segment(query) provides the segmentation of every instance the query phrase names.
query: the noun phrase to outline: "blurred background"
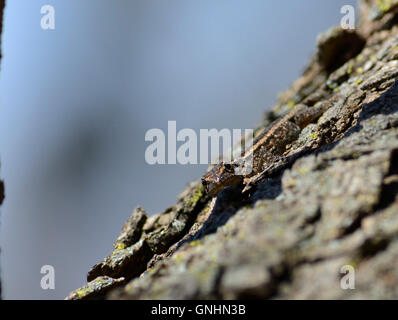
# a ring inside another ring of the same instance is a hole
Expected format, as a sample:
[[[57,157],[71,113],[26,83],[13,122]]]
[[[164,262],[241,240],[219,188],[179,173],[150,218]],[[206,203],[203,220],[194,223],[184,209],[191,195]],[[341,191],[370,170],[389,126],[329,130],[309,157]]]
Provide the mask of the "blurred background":
[[[263,112],[275,104],[277,93],[285,89],[298,77],[314,51],[317,34],[341,22],[340,8],[345,4],[356,5],[356,0],[249,0],[112,0],[7,0],[2,41],[3,57],[0,76],[0,142],[1,178],[5,181],[6,197],[1,210],[1,276],[4,299],[63,299],[68,293],[84,284],[87,271],[111,252],[113,243],[134,207],[141,205],[151,214],[160,212],[173,203],[188,181],[201,177],[207,166],[193,165],[147,165],[144,156],[148,144],[144,139],[146,131],[152,128],[167,130],[167,121],[177,121],[177,129],[224,128],[251,128],[260,121]],[[47,3],[55,7],[55,30],[43,31],[40,26],[40,8]],[[40,286],[40,268],[48,264],[55,267],[55,290],[42,290]]]

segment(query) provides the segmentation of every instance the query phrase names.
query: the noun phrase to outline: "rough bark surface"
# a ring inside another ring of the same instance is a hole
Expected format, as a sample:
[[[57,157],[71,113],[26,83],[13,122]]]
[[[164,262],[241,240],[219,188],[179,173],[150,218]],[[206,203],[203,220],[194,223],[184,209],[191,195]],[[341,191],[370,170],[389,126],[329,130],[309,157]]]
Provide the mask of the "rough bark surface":
[[[292,156],[292,165],[276,172],[273,176],[255,181],[249,192],[242,194],[238,190],[226,189],[215,199],[211,199],[204,193],[199,181],[192,182],[180,196],[177,204],[158,215],[147,217],[143,209],[137,208],[123,228],[112,253],[89,272],[89,285],[74,292],[67,298],[74,299],[91,297],[115,299],[224,299],[247,298],[274,299],[398,299],[398,145],[398,26],[397,1],[363,0],[359,5],[362,17],[358,30],[349,32],[336,27],[318,37],[318,50],[304,74],[280,97],[277,105],[263,117],[256,131],[265,127],[300,103],[313,107],[328,106],[327,110],[317,122],[306,127],[295,142],[289,146],[284,156]],[[355,269],[355,290],[343,290],[341,285],[345,265]]]

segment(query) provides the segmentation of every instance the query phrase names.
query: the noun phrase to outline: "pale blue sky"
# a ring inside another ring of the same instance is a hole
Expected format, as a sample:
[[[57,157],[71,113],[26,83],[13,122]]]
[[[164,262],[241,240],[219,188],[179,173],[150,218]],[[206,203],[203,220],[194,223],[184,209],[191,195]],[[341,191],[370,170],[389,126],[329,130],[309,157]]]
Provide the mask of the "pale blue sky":
[[[159,212],[175,202],[176,196],[190,180],[198,178],[205,171],[205,166],[150,166],[145,163],[145,132],[152,128],[166,129],[168,120],[177,121],[177,128],[250,128],[259,122],[264,111],[273,106],[278,92],[284,90],[300,73],[315,49],[316,35],[341,20],[340,8],[346,4],[355,5],[355,1],[341,0],[194,0],[190,1],[180,0],[67,0],[8,0],[5,15],[3,41],[3,58],[0,77],[0,137],[1,175],[6,185],[6,199],[1,209],[1,271],[4,299],[60,299],[85,282],[85,276],[90,267],[110,253],[113,243],[134,207],[141,204],[151,214]],[[55,6],[56,30],[44,32],[40,27],[40,7],[46,4]],[[54,265],[56,275],[55,290],[44,291],[40,287],[40,267],[46,264]]]

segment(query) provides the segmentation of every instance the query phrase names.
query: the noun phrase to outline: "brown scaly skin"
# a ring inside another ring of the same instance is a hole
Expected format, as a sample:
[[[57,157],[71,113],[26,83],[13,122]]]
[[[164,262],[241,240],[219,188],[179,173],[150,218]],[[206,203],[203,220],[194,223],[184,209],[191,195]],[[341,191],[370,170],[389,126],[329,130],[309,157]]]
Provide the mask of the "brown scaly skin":
[[[301,104],[296,106],[293,110],[280,120],[275,121],[269,130],[264,130],[254,142],[253,147],[248,149],[242,157],[230,163],[221,162],[202,177],[202,183],[208,193],[211,197],[215,197],[223,189],[230,186],[237,186],[243,182],[243,179],[252,177],[260,173],[274,162],[280,159],[286,149],[287,145],[295,141],[298,137],[302,129],[319,118],[325,111],[325,107],[321,106],[317,107],[308,107],[305,105]],[[249,173],[242,175],[236,174],[247,162],[252,160],[253,168]]]
[[[221,162],[215,167],[210,171],[205,174],[202,178],[202,183],[210,197],[215,197],[223,188],[230,186],[238,185],[243,181],[243,176],[239,175],[236,175],[234,171],[233,164],[228,164]]]

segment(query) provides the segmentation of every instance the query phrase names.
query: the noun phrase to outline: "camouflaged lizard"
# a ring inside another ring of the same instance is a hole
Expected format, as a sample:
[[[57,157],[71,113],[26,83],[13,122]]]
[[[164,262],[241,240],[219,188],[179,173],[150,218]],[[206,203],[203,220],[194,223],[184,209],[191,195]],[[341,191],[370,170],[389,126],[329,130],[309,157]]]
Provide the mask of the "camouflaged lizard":
[[[298,138],[300,133],[306,126],[315,121],[326,111],[324,106],[320,106],[308,107],[303,104],[299,104],[294,109],[281,119],[275,121],[262,132],[254,141],[252,147],[245,151],[243,156],[229,163],[221,162],[203,176],[201,180],[203,185],[210,196],[215,197],[223,189],[230,186],[237,186],[246,180],[259,174],[276,162],[280,160],[286,150],[286,146],[292,143]],[[244,165],[250,161],[252,164],[252,170],[245,174],[241,174]]]

